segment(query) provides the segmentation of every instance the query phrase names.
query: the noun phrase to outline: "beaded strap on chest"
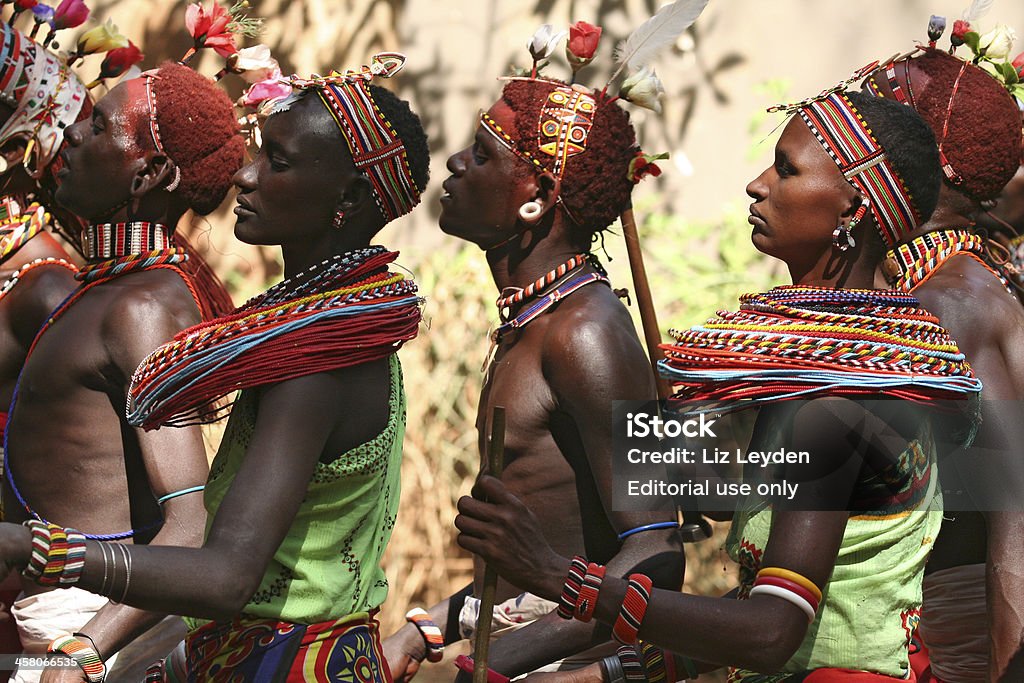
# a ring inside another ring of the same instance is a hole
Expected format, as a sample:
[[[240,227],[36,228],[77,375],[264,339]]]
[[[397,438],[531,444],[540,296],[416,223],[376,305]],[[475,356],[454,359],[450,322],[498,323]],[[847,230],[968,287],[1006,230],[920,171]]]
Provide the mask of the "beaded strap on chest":
[[[54,265],[64,267],[76,275],[78,271],[77,266],[63,259],[52,257],[41,258],[36,259],[29,263],[22,266],[9,277],[0,286],[0,301],[9,293],[28,272],[39,267]]]
[[[34,203],[22,214],[0,224],[0,263],[9,258],[30,240],[42,231],[50,219],[50,215],[39,203]]]
[[[911,291],[923,282],[946,261],[958,253],[971,254],[1010,290],[1007,280],[984,261],[985,243],[983,237],[963,229],[949,229],[930,232],[915,238],[889,251],[883,263],[883,272],[894,288],[903,291]]]

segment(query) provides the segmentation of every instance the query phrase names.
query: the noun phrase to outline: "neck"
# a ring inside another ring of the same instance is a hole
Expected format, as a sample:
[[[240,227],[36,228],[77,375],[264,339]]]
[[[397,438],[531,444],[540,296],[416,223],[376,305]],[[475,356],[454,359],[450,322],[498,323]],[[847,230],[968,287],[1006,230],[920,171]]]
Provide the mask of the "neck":
[[[284,264],[284,278],[291,278],[308,269],[334,256],[369,246],[369,239],[357,237],[357,230],[349,230],[347,225],[343,230],[332,229],[321,239],[310,242],[297,242],[282,245],[282,253]]]
[[[565,244],[552,248],[536,248],[524,254],[514,249],[501,248],[487,252],[487,258],[494,282],[499,293],[508,288],[524,288],[551,270],[564,263],[574,255],[587,251]]]
[[[938,203],[934,211],[928,220],[909,233],[903,241],[908,241],[923,234],[937,230],[964,228],[973,226],[977,217],[981,210],[981,205],[964,194],[950,187],[944,182],[941,188]]]
[[[811,267],[800,267],[789,264],[790,275],[793,284],[834,288],[859,289],[870,289],[874,287],[876,263],[868,263],[862,243],[844,252],[833,249],[826,253]]]

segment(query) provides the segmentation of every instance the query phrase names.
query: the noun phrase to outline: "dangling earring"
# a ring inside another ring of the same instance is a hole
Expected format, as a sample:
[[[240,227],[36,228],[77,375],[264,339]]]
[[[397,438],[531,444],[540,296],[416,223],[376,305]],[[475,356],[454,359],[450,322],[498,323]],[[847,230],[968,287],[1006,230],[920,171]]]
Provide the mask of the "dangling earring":
[[[170,193],[175,191],[180,184],[181,178],[181,172],[179,167],[175,166],[174,171],[174,177],[172,181],[164,188],[166,192]]]
[[[832,239],[834,247],[843,252],[857,245],[852,235],[852,231],[856,227],[866,214],[869,207],[870,201],[865,197],[855,213],[849,224],[845,226],[841,224],[837,226],[832,235]]]
[[[540,203],[534,200],[525,202],[521,205],[518,212],[519,216],[524,222],[531,223],[535,221],[541,214],[543,209]]]
[[[335,214],[332,221],[332,227],[337,230],[339,230],[343,228],[345,217],[345,211],[338,209]]]

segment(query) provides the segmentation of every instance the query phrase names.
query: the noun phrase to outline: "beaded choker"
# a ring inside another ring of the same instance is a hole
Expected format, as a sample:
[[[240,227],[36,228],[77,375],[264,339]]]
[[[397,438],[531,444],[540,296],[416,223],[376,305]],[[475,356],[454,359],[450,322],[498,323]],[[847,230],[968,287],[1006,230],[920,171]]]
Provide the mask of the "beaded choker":
[[[513,307],[530,298],[543,289],[565,276],[570,272],[582,266],[590,258],[590,254],[577,254],[564,263],[553,269],[524,288],[506,288],[496,302],[503,321],[507,319],[506,311],[510,312]],[[513,293],[507,295],[503,293],[513,289]]]
[[[743,295],[739,312],[719,312],[718,317],[685,331],[670,330],[676,342],[662,345],[667,357],[658,363],[662,374],[678,388],[674,400],[709,402],[698,411],[730,412],[764,402],[829,395],[886,396],[930,404],[943,399],[961,399],[982,389],[961,352],[934,316],[919,307],[917,299],[908,294],[870,290],[849,290],[802,286],[783,286],[765,293]]]
[[[50,216],[40,204],[32,203],[25,212],[0,223],[0,263],[2,263],[44,229],[49,220]]]
[[[149,429],[164,425],[178,426],[210,422],[219,418],[230,406],[215,407],[215,401],[241,389],[265,385],[380,359],[391,355],[406,341],[415,337],[420,319],[420,300],[415,283],[387,268],[399,255],[379,247],[372,247],[332,258],[250,300],[230,315],[185,330],[147,357],[132,376],[127,413],[129,423]]]
[[[893,288],[905,291],[912,291],[923,282],[945,262],[958,253],[970,254],[999,279],[1009,289],[1006,279],[984,261],[985,243],[983,238],[965,229],[951,229],[928,232],[894,248],[888,252],[882,264],[883,273]]]
[[[83,230],[82,243],[84,255],[87,260],[109,259],[159,250],[172,249],[171,232],[165,225],[142,221],[122,223],[91,224]]]

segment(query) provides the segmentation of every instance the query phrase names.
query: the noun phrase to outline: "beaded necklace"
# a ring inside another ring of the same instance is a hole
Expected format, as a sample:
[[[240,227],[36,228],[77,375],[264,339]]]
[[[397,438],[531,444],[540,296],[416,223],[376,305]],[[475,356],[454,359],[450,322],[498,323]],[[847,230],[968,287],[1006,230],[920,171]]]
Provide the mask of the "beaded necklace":
[[[214,406],[215,401],[236,391],[359,364],[390,356],[406,341],[417,336],[421,300],[414,282],[386,268],[399,255],[377,246],[333,257],[251,299],[230,315],[185,330],[147,357],[133,375],[126,414],[130,423],[148,429],[163,425],[180,426],[215,421],[231,406]]]
[[[662,374],[678,388],[675,401],[705,401],[712,404],[698,411],[728,412],[764,402],[825,395],[883,395],[930,403],[980,391],[981,385],[957,347],[935,317],[923,309],[911,294],[787,285],[762,294],[743,295],[739,312],[722,312],[704,324],[685,331],[669,330],[676,342],[662,345],[667,357],[658,363]]]
[[[505,289],[496,302],[502,321],[507,319],[506,311],[511,312],[512,307],[532,297],[538,292],[587,262],[590,254],[577,254],[564,263],[551,270],[543,276],[523,288],[510,287]],[[513,290],[513,294],[506,295],[505,291]]]
[[[159,250],[167,250],[173,247],[170,231],[163,224],[141,221],[130,222],[91,224],[82,233],[82,243],[84,255],[87,260],[108,259],[120,257],[131,254],[139,254]]]
[[[59,266],[69,269],[73,274],[77,274],[78,270],[77,266],[63,259],[53,257],[37,258],[29,263],[22,266],[9,277],[0,287],[0,301],[9,293],[28,272],[36,268],[46,266]]]
[[[11,217],[0,225],[0,263],[5,261],[44,229],[49,220],[50,216],[40,204],[34,202],[24,213]]]
[[[969,254],[1001,281],[1008,290],[1012,291],[1006,278],[985,262],[985,242],[982,237],[965,229],[951,229],[928,232],[890,250],[883,261],[882,268],[887,279],[895,289],[910,292],[926,280],[944,263],[958,253]]]

